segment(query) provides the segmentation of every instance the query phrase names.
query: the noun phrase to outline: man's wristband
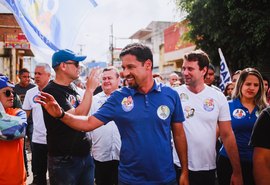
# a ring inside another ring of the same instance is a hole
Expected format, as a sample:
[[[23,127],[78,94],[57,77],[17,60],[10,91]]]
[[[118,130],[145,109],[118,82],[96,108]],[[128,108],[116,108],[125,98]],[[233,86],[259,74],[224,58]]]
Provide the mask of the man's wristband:
[[[62,119],[65,115],[65,111],[61,106],[61,111],[62,111],[61,115],[59,117],[55,117],[55,119]]]

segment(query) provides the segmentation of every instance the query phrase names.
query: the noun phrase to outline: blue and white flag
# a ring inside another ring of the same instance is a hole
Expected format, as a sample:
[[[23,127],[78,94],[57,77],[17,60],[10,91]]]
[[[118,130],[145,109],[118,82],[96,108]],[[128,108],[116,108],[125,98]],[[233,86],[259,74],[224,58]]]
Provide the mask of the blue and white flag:
[[[220,48],[218,50],[221,60],[220,63],[220,81],[221,79],[219,87],[222,91],[223,92],[224,92],[226,84],[231,81],[231,78],[230,73],[228,68],[224,57],[222,52]]]
[[[93,0],[26,0],[0,0],[0,2],[6,6],[14,15],[18,23],[22,29],[27,38],[36,57],[36,61],[51,63],[51,57],[53,52],[59,49],[74,49],[74,43],[79,33],[81,27],[85,18],[90,11],[94,7],[98,4]]]

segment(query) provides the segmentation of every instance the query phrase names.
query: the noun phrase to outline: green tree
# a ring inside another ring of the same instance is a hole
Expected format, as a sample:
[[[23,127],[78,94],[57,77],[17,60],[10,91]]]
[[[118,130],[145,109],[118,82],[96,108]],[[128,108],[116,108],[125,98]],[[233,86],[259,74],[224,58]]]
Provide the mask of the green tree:
[[[177,6],[188,13],[187,18],[190,22],[189,25],[190,32],[184,37],[194,42],[198,48],[200,48],[208,53],[214,64],[218,66],[220,59],[218,53],[218,48],[221,48],[225,57],[227,63],[231,71],[233,71],[247,67],[255,67],[262,71],[265,65],[269,65],[270,53],[270,0],[175,0]]]

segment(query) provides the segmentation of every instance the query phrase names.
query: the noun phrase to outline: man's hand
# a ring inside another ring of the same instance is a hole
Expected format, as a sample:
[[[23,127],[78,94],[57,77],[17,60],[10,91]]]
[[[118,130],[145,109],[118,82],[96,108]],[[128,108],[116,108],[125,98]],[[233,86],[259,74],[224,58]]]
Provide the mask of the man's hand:
[[[179,180],[179,185],[189,185],[189,179],[188,172],[182,172]]]
[[[243,185],[243,183],[242,174],[240,173],[241,174],[237,173],[234,173],[233,171],[231,178],[231,183],[229,184],[234,185]]]
[[[61,108],[52,95],[49,94],[44,92],[41,92],[40,96],[39,94],[39,99],[35,101],[41,104],[52,117],[60,117],[62,114],[62,110]]]
[[[91,72],[87,78],[88,78],[86,82],[86,89],[91,91],[94,92],[94,90],[98,87],[96,86],[100,85],[100,80],[99,78],[101,73],[101,69],[97,68],[93,68],[91,71]]]

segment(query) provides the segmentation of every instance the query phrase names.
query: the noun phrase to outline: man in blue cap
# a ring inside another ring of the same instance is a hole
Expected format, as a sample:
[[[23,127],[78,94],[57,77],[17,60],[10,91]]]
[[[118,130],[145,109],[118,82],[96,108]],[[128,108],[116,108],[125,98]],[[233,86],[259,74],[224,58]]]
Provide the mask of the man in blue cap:
[[[44,120],[47,131],[48,159],[48,166],[50,182],[51,185],[68,184],[73,184],[94,185],[94,166],[92,157],[90,155],[90,142],[87,138],[84,132],[77,131],[67,126],[58,118],[50,116],[47,111],[43,109]],[[56,73],[55,80],[51,81],[43,90],[53,96],[61,107],[64,110],[74,115],[87,115],[89,111],[92,100],[92,95],[97,85],[98,81],[95,77],[90,79],[95,79],[97,82],[88,80],[86,83],[86,90],[83,98],[79,96],[74,85],[72,82],[79,78],[80,71],[79,62],[85,60],[86,56],[81,56],[77,55],[71,50],[66,49],[64,50],[60,50],[55,52],[52,57],[52,66]],[[91,75],[96,75],[96,70],[92,71]]]

